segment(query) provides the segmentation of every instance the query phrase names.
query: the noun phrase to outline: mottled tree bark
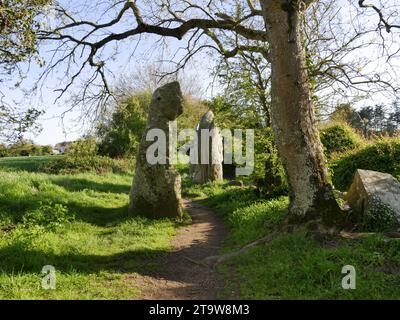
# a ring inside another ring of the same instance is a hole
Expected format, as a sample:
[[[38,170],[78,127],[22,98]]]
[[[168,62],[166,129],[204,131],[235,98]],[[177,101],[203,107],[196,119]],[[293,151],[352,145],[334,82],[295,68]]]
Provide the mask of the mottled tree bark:
[[[328,174],[317,127],[313,107],[311,83],[307,72],[306,61],[306,53],[304,44],[301,19],[306,9],[306,2],[294,0],[260,0],[266,25],[270,47],[270,59],[272,67],[272,101],[271,120],[279,153],[285,166],[291,191],[288,222],[292,224],[302,224],[312,221],[331,226],[339,225],[343,216],[334,197],[332,188],[328,180]]]

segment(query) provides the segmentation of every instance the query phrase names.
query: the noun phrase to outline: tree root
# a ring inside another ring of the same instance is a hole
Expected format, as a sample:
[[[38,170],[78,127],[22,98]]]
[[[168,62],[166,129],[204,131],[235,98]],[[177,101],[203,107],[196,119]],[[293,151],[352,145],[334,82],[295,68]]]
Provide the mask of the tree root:
[[[336,231],[332,228],[324,228],[321,224],[317,230],[309,230],[309,224],[293,226],[294,225],[284,224],[281,228],[266,236],[246,245],[237,251],[226,254],[206,257],[205,259],[198,261],[185,257],[189,261],[197,265],[205,267],[214,268],[233,257],[237,256],[259,245],[265,244],[269,243],[281,235],[303,230],[307,231],[307,234],[316,238],[323,237],[337,237],[339,238],[355,240],[367,237],[376,234],[374,233],[351,232],[343,231]],[[400,238],[400,232],[389,232],[383,235],[390,238]]]
[[[207,266],[213,268],[231,258],[239,255],[245,252],[254,247],[259,245],[268,243],[272,241],[280,235],[282,234],[280,230],[272,233],[249,244],[243,247],[239,250],[234,252],[222,255],[212,256],[210,256],[202,260],[199,264]]]

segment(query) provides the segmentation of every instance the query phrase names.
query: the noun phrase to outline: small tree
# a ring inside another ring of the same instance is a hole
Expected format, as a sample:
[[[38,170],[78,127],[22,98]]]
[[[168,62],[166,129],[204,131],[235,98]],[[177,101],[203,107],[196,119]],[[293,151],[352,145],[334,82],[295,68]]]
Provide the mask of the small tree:
[[[0,66],[4,71],[8,73],[15,69],[17,63],[29,59],[37,53],[37,32],[40,28],[40,24],[36,18],[43,10],[45,6],[51,3],[51,0],[2,0],[0,4]]]

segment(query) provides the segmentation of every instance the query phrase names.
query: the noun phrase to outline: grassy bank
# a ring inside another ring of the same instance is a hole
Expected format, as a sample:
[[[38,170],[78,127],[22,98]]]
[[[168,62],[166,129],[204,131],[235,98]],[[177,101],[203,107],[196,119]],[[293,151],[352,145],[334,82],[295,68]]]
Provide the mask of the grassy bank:
[[[256,247],[248,252],[232,259],[218,269],[226,279],[228,286],[224,296],[229,297],[233,292],[241,298],[248,299],[400,299],[400,241],[395,239],[385,239],[379,234],[360,240],[324,239],[318,240],[307,237],[300,232],[289,235],[283,235],[269,244]],[[259,200],[251,189],[234,187],[221,183],[219,184],[209,184],[203,187],[189,186],[186,190],[186,194],[214,208],[225,220],[230,230],[230,234],[225,247],[227,252],[236,250],[242,246],[267,234],[282,221],[286,212],[288,201],[285,197],[272,200]],[[356,290],[344,290],[341,285],[342,279],[345,275],[340,273],[344,265],[353,265],[356,270]]]
[[[101,175],[90,173],[70,175],[52,175],[30,172],[47,161],[43,157],[0,159],[0,299],[130,299],[138,296],[139,290],[134,279],[134,273],[146,274],[158,267],[155,263],[155,255],[169,250],[170,239],[174,234],[178,222],[166,219],[154,221],[143,218],[127,217],[128,195],[132,178],[130,174],[107,174]],[[41,285],[42,279],[41,270],[44,265],[51,265],[56,268],[57,286],[56,290],[44,290]]]

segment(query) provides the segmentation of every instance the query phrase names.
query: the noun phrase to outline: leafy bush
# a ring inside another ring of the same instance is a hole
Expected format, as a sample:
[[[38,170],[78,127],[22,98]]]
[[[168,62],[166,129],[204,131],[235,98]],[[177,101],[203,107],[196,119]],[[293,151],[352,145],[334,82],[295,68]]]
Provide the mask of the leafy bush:
[[[9,156],[9,151],[6,145],[2,144],[0,144],[0,157],[5,157]]]
[[[38,156],[49,155],[53,154],[53,150],[51,146],[47,145],[48,146],[43,146],[37,145],[32,142],[28,140],[21,140],[9,146],[0,145],[0,157],[11,156],[11,157],[16,156],[14,157],[23,156]]]
[[[322,145],[323,143],[325,153],[327,157],[331,157],[332,154],[336,153],[340,153],[358,148],[362,143],[362,138],[357,134],[353,128],[346,124],[342,123],[335,124],[331,124],[324,127],[320,130],[320,134]]]
[[[274,141],[272,129],[271,128],[255,129],[255,166],[253,174],[249,177],[256,183],[259,192],[261,196],[269,198],[287,194],[288,190],[288,185],[285,171]]]
[[[379,198],[373,197],[371,200],[370,209],[363,213],[361,221],[358,226],[361,230],[373,232],[392,231],[399,225],[396,214],[393,209],[382,202]]]
[[[368,145],[359,150],[348,152],[331,162],[330,166],[332,173],[332,179],[334,186],[340,190],[347,190],[352,182],[355,173],[357,169],[361,169],[377,171],[391,174],[399,179],[400,177],[400,138],[386,138],[380,140],[373,144]]]
[[[68,149],[66,153],[68,156],[73,157],[85,157],[94,156],[97,154],[98,148],[96,141],[92,138],[91,137],[87,138],[81,139],[72,143]]]
[[[74,215],[69,214],[68,208],[60,204],[55,204],[50,202],[48,203],[41,203],[39,208],[24,215],[22,219],[22,222],[25,228],[29,228],[39,226],[44,228],[47,230],[53,230],[66,224],[67,223],[74,221],[75,218]]]
[[[132,159],[113,159],[108,157],[98,156],[84,156],[80,157],[74,156],[66,156],[64,157],[58,158],[51,161],[44,165],[40,170],[51,174],[61,174],[80,173],[84,172],[109,173],[111,172],[116,173],[130,172],[132,169]]]
[[[114,111],[111,116],[100,124],[97,128],[97,135],[101,140],[99,146],[99,154],[105,156],[116,157],[135,156],[142,135],[146,125],[147,112],[151,99],[151,92],[141,92],[127,98],[116,105]]]

